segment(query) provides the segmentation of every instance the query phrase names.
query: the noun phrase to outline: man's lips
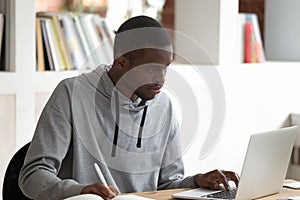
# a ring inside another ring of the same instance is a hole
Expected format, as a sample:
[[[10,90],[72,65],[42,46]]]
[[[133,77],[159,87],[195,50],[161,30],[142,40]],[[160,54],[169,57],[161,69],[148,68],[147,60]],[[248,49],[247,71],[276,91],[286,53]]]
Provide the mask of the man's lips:
[[[157,94],[160,92],[161,87],[149,87],[149,91],[150,90]]]

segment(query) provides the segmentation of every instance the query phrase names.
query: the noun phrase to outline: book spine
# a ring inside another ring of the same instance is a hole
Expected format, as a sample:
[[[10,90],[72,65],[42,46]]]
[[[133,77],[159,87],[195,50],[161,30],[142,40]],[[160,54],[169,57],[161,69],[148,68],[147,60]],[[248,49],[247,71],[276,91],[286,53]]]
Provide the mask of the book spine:
[[[37,71],[45,71],[45,63],[44,54],[43,43],[41,25],[40,19],[37,16],[36,19],[36,40],[37,62]]]
[[[257,15],[253,13],[254,14],[248,14],[251,16],[251,20],[253,24],[253,28],[255,39],[255,50],[256,62],[260,62],[258,63],[265,61],[265,57],[264,52],[262,40],[261,33],[260,29]]]
[[[46,28],[45,20],[44,19],[40,19],[42,31],[43,45],[45,47],[44,49],[46,53],[46,55],[44,52],[45,64],[45,69],[48,70],[54,70],[54,65],[52,56],[49,43],[48,36]]]
[[[59,71],[61,69],[62,63],[61,57],[57,43],[55,34],[54,32],[53,23],[52,19],[46,19],[45,23],[46,25],[46,29],[50,46],[50,48],[53,60],[54,66],[55,71]]]
[[[244,55],[245,61],[243,62],[248,63],[252,63],[254,59],[254,39],[253,26],[251,21],[246,21],[245,24],[245,53]]]

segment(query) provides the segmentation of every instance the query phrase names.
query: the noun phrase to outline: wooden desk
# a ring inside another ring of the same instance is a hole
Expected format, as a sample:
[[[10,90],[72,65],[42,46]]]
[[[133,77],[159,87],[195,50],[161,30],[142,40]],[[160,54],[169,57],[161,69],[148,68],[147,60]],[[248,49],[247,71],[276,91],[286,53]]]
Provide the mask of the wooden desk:
[[[188,190],[186,189],[174,189],[172,190],[164,190],[151,192],[147,192],[135,193],[137,195],[150,198],[157,200],[172,200],[174,199],[170,196],[173,194],[181,191]],[[278,198],[290,197],[295,196],[300,196],[300,189],[296,190],[283,187],[280,193],[268,196],[263,198],[259,198],[259,200],[275,200]],[[288,180],[284,182],[290,182],[290,180]]]

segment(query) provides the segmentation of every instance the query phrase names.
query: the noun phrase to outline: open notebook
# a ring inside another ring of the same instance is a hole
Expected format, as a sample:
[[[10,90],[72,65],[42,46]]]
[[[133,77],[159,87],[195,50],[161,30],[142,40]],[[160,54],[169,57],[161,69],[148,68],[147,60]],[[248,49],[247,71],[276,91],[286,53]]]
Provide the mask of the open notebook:
[[[63,200],[103,200],[103,198],[99,197],[101,196],[90,194],[82,194],[84,195],[80,195],[72,197],[65,199]],[[155,200],[153,199],[148,198],[135,195],[129,194],[128,195],[124,195],[115,197],[113,200]]]

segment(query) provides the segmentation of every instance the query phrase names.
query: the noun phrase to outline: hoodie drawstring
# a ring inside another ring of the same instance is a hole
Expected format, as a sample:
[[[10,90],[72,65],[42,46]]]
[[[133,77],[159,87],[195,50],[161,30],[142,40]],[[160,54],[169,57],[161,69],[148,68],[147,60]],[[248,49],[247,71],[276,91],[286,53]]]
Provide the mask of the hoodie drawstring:
[[[117,91],[115,91],[115,97],[116,97],[115,101],[116,113],[115,130],[113,141],[112,151],[111,156],[114,157],[116,156],[116,148],[118,139],[119,127],[119,115],[120,117],[119,110],[119,95]]]
[[[148,106],[145,106],[143,111],[142,118],[140,124],[138,136],[136,147],[138,148],[142,148],[141,147],[142,134],[145,120]]]
[[[114,134],[112,150],[111,155],[113,157],[117,156],[116,155],[116,149],[118,140],[119,128],[120,117],[119,106],[119,95],[117,91],[113,92],[115,93],[116,100],[115,101],[116,113],[115,130]],[[143,110],[143,112],[139,128],[138,137],[136,146],[137,148],[141,148],[142,134],[145,120],[147,112],[147,110],[148,106],[145,106]]]

